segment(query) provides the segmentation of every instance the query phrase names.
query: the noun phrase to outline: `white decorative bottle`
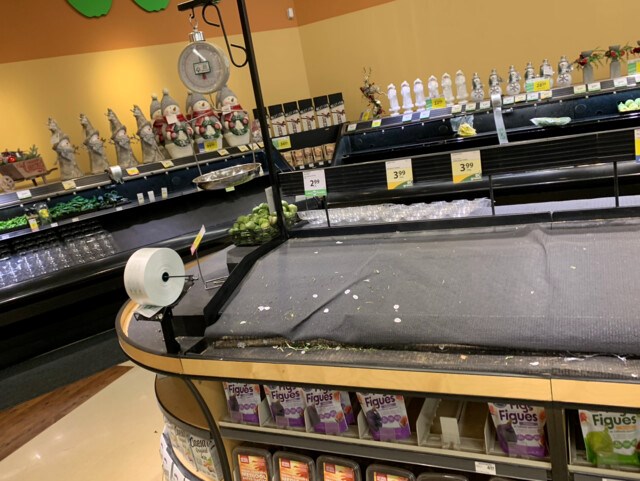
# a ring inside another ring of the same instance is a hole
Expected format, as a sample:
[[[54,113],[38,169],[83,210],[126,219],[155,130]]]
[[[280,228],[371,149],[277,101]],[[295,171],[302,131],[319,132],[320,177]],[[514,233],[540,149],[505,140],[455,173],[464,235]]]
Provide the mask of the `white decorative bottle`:
[[[403,103],[402,107],[403,109],[403,113],[409,113],[413,112],[413,107],[414,105],[412,101],[411,95],[411,91],[409,83],[407,81],[403,81],[401,85],[401,94],[403,98]]]
[[[425,110],[426,103],[424,91],[424,87],[421,79],[417,78],[414,82],[414,89],[415,101],[416,111],[420,112]]]
[[[387,86],[387,96],[389,100],[390,104],[390,112],[391,116],[395,116],[399,115],[400,107],[397,96],[397,91],[395,85],[392,83]]]

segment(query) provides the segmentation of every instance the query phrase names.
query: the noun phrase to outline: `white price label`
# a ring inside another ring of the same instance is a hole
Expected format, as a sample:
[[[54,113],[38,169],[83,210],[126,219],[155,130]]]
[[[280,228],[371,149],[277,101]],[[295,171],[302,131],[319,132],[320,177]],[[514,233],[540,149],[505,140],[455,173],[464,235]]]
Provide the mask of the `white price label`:
[[[78,222],[81,219],[78,217],[73,217],[71,220],[72,223]]]
[[[426,119],[430,117],[430,110],[427,110],[420,112],[420,117],[419,115],[420,120]]]
[[[552,91],[550,90],[546,90],[548,91],[544,91],[540,92],[540,99],[543,100],[550,98],[552,98]]]
[[[462,112],[462,106],[458,104],[457,104],[452,107],[451,112],[453,114],[457,114]]]
[[[496,467],[494,463],[480,462],[476,461],[475,464],[475,470],[477,473],[491,475],[495,476],[497,474],[496,471]]]
[[[222,156],[228,156],[229,154],[229,152],[225,149],[222,149],[218,150],[219,155]]]
[[[242,152],[246,152],[250,149],[245,145],[241,145],[239,146],[238,147],[239,151]]]
[[[402,116],[402,122],[410,122],[412,120],[413,114],[411,113],[407,113]]]
[[[155,195],[153,191],[148,191],[147,194],[149,198],[150,202],[155,202]]]
[[[481,110],[486,109],[490,109],[491,107],[491,101],[487,100],[488,101],[483,101],[481,102],[479,107]]]
[[[347,131],[350,132],[355,131],[357,127],[357,124],[351,124],[347,127]]]
[[[324,169],[308,171],[303,172],[303,177],[305,196],[308,197],[318,197],[327,195],[327,191],[325,173]]]
[[[16,191],[16,196],[17,194],[18,199],[24,199],[31,198],[32,196],[32,192],[31,194],[30,190],[26,189],[27,190],[22,190]]]
[[[602,481],[622,481],[622,480],[611,478],[602,478]]]
[[[144,194],[142,193],[138,193],[137,195],[137,199],[139,204],[144,204]]]
[[[590,83],[587,87],[589,92],[601,91],[601,86],[600,82],[595,82],[594,83]]]
[[[586,93],[587,90],[586,85],[577,85],[573,87],[574,94],[582,94]]]
[[[314,168],[315,166],[315,164],[313,163],[309,163],[308,166],[310,168]]]
[[[537,101],[539,98],[539,93],[537,92],[531,92],[526,95],[526,100],[529,101]]]
[[[230,192],[235,191],[235,187],[233,186],[229,186],[231,187],[226,187],[225,190],[226,192]]]
[[[507,105],[514,104],[515,102],[515,97],[513,96],[505,96],[507,97],[503,97],[503,105]]]
[[[52,224],[49,226],[53,228],[58,226],[59,224],[56,222],[52,222],[54,223],[50,223]]]
[[[166,187],[162,187],[161,191],[161,195],[162,199],[167,199],[168,197],[168,189]]]
[[[519,94],[515,96],[515,101],[516,103],[525,102],[527,98],[527,95],[523,93],[524,94]]]
[[[466,112],[470,112],[476,110],[477,106],[478,105],[474,102],[469,102],[471,103],[467,103],[465,109]]]
[[[122,211],[124,209],[120,206],[119,206],[115,208],[115,211],[118,212]]]
[[[405,159],[401,159],[385,162],[387,183],[388,190],[400,189],[413,186],[413,182],[412,161],[410,157]]]
[[[614,86],[618,88],[621,87],[626,87],[628,86],[628,82],[626,77],[620,77],[622,78],[618,78],[614,79]]]
[[[163,160],[162,162],[161,160],[161,165],[166,169],[167,169],[174,166],[174,162],[173,164],[172,160]]]

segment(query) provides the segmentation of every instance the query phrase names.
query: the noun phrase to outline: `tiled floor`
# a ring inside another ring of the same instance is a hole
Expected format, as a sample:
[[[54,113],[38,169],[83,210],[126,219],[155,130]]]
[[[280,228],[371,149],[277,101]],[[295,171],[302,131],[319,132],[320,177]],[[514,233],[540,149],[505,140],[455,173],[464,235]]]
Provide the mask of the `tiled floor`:
[[[154,374],[130,363],[125,363],[130,369],[42,432],[38,434],[0,462],[0,480],[23,481],[59,480],[72,481],[113,481],[118,480],[159,481],[163,478],[159,452],[159,441],[163,426],[162,416],[157,406],[154,391]]]

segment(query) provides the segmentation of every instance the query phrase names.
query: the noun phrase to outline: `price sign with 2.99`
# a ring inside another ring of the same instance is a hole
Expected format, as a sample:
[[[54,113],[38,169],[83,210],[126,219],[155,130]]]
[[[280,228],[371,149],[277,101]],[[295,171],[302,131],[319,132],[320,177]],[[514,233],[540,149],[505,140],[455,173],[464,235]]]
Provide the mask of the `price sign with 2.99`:
[[[395,160],[385,162],[386,168],[386,174],[388,190],[391,190],[409,187],[413,185],[413,179],[412,162],[410,158]]]
[[[324,169],[318,169],[316,170],[304,171],[303,174],[304,189],[306,197],[321,197],[327,195],[327,191],[325,173]]]
[[[453,178],[453,183],[458,183],[482,180],[482,174],[481,155],[479,150],[472,151],[451,153],[452,172]]]

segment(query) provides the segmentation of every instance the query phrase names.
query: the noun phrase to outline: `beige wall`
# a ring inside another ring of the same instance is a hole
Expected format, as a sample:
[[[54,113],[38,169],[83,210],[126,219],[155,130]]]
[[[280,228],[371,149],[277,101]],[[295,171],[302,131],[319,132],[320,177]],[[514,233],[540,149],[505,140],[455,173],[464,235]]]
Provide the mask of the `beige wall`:
[[[635,46],[640,37],[635,19],[640,18],[640,2],[633,0],[606,2],[599,0],[562,0],[541,4],[540,9],[524,1],[496,0],[490,2],[439,0],[396,0],[389,3],[299,27],[311,93],[316,94],[344,91],[347,113],[350,120],[356,119],[366,104],[358,89],[362,82],[362,67],[372,67],[372,80],[386,92],[387,85],[393,82],[398,89],[404,79],[412,83],[419,76],[425,84],[431,74],[439,79],[446,72],[453,76],[458,69],[462,69],[469,80],[476,70],[486,85],[488,76],[494,66],[505,79],[510,64],[514,64],[522,75],[527,61],[532,61],[537,70],[543,58],[548,58],[555,70],[560,56],[565,54],[572,62],[582,50],[629,42]],[[608,64],[596,70],[598,79],[608,77]],[[574,71],[574,82],[581,80],[583,74]],[[386,95],[382,100],[384,108],[388,110]]]
[[[183,109],[186,91],[177,74],[177,59],[186,42],[155,46],[116,50],[11,63],[0,64],[0,104],[4,107],[0,113],[0,149],[26,149],[34,143],[38,146],[47,164],[53,166],[55,154],[51,149],[50,138],[46,123],[48,116],[53,117],[75,145],[80,146],[77,157],[82,170],[90,172],[88,155],[82,146],[84,136],[78,117],[81,112],[87,115],[102,137],[108,139],[111,135],[105,113],[111,107],[132,136],[136,131],[136,122],[130,110],[134,104],[139,104],[148,118],[150,95],[153,91],[160,96],[165,86]],[[255,33],[254,40],[266,105],[310,97],[304,62],[297,28],[289,28]],[[240,69],[233,67],[229,84],[249,113],[255,105],[248,67]],[[115,149],[109,144],[107,153],[111,163],[115,165]],[[140,144],[133,144],[134,152],[141,158]],[[230,41],[242,44],[241,36],[231,36]],[[213,41],[224,48],[224,43],[217,39]]]

